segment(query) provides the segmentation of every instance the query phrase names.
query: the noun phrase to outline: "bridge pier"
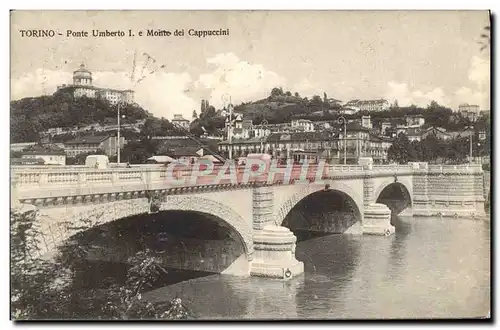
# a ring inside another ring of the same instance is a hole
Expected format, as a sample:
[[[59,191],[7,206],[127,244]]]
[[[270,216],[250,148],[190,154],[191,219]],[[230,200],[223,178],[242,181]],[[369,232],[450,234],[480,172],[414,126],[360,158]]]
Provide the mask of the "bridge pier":
[[[258,186],[253,189],[253,228],[254,254],[250,272],[251,276],[266,277],[284,279],[288,280],[304,272],[304,264],[295,258],[296,238],[294,234],[287,228],[275,225],[273,217],[273,187],[269,186]]]
[[[378,235],[388,236],[395,233],[395,227],[391,225],[390,221],[391,219],[391,210],[384,204],[375,203],[375,184],[373,174],[373,164],[371,160],[367,158],[362,160],[366,161],[359,164],[363,166],[365,173],[363,181],[363,199],[364,203],[363,222],[363,234]]]

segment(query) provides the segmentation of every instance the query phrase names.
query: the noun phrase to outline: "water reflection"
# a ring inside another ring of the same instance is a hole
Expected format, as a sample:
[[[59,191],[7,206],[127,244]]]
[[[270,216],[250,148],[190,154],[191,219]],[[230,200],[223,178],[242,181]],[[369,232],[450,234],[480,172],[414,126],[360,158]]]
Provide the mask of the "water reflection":
[[[297,245],[296,257],[305,263],[305,274],[288,282],[253,277],[247,278],[216,274],[191,278],[193,274],[172,272],[157,288],[143,295],[146,299],[166,301],[178,295],[198,319],[285,319],[324,318],[328,319],[361,318],[427,318],[484,316],[490,308],[490,222],[467,219],[394,217],[391,221],[396,228],[396,234],[389,237],[374,236],[326,235],[300,241]],[[102,276],[119,276],[108,267]],[[99,273],[99,266],[91,266],[88,271]],[[98,282],[100,278],[96,277],[91,282]]]
[[[341,295],[352,279],[359,263],[360,243],[359,245],[360,237],[348,235],[332,235],[302,242],[297,248],[296,256],[298,260],[304,261],[305,265],[304,284],[297,296],[296,301],[299,318],[322,318],[326,317],[324,311],[341,308],[342,302]]]

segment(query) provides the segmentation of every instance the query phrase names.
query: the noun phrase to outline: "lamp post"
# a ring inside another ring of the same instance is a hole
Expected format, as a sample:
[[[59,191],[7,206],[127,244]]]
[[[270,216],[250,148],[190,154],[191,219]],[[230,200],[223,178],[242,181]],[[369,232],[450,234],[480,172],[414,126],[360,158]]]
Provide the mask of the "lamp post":
[[[338,122],[344,125],[344,139],[343,137],[344,143],[344,165],[346,165],[346,149],[347,151],[346,144],[347,139],[346,130],[346,123],[347,123],[345,118],[346,117],[340,116],[338,120],[340,121]]]
[[[120,164],[121,147],[120,138],[120,114],[121,102],[118,102],[117,111],[117,151],[117,163]]]
[[[263,134],[264,138],[265,136],[265,129],[268,123],[268,122],[265,118],[261,123]],[[263,138],[261,135],[261,153],[265,153],[263,149],[264,149],[263,142]]]
[[[472,137],[473,139],[473,131],[471,131],[471,133],[469,135],[469,139],[470,155],[469,164],[472,164],[473,150]],[[467,126],[467,129],[473,130],[473,126],[472,125],[468,125],[470,126]]]
[[[224,106],[227,104],[229,112],[228,128],[227,132],[228,136],[227,137],[228,141],[229,155],[229,160],[233,159],[232,158],[232,120],[233,106],[231,103],[231,96],[227,94],[225,94],[221,96]]]

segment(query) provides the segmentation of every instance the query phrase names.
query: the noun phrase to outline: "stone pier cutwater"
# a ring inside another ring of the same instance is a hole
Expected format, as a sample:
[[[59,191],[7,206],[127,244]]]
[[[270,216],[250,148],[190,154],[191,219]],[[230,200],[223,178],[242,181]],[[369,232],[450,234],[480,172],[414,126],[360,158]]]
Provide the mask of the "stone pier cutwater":
[[[370,158],[361,158],[359,162],[363,167],[365,174],[363,181],[363,198],[364,202],[363,225],[363,234],[388,236],[395,233],[395,227],[391,225],[390,221],[391,219],[391,210],[384,204],[375,203],[376,197],[374,192],[375,190],[375,183],[373,177],[373,160]]]
[[[288,228],[275,225],[273,217],[273,201],[274,199],[272,186],[259,186],[253,189],[253,227],[254,255],[251,264],[250,276],[255,276],[285,279],[290,279],[304,272],[304,264],[295,258],[296,237]]]

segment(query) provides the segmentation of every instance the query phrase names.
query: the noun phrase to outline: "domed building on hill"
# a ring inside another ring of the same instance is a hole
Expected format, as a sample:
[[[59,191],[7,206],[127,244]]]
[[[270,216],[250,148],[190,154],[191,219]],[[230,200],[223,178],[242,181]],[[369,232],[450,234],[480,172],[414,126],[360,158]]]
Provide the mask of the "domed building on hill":
[[[73,84],[65,84],[58,87],[56,93],[63,92],[69,92],[76,98],[84,96],[91,98],[97,98],[104,99],[110,102],[110,104],[115,105],[119,102],[130,104],[134,102],[134,90],[118,90],[114,89],[97,87],[93,85],[92,72],[85,68],[85,64],[81,64],[79,69],[75,70],[73,73]]]

